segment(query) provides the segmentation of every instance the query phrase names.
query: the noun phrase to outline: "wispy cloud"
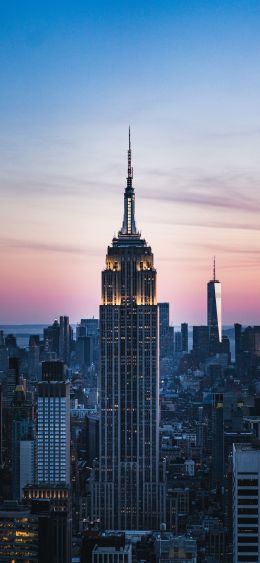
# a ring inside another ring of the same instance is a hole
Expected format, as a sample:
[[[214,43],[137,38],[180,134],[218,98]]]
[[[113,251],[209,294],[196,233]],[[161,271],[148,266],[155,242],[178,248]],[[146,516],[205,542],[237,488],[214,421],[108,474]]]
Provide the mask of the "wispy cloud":
[[[109,189],[111,191],[115,190],[115,183],[104,181],[104,179],[99,180],[89,179],[84,180],[77,178],[53,175],[48,177],[43,176],[41,180],[31,178],[27,179],[23,177],[22,179],[12,177],[0,178],[0,189],[2,197],[8,197],[12,194],[17,195],[24,195],[24,194],[41,196],[66,197],[84,197],[95,196],[96,193]]]
[[[55,253],[70,254],[84,256],[90,255],[93,256],[98,256],[101,254],[100,249],[93,247],[92,245],[87,247],[82,247],[75,245],[69,245],[55,244],[47,243],[39,241],[32,242],[27,240],[14,239],[8,238],[2,238],[0,241],[0,249],[8,251],[12,250],[25,251]]]
[[[162,190],[148,189],[143,190],[141,196],[150,200],[157,200],[169,203],[180,203],[185,205],[202,207],[207,208],[214,208],[234,210],[240,210],[255,213],[260,211],[260,200],[258,188],[260,182],[260,178],[256,177],[245,172],[235,174],[231,173],[225,173],[213,175],[193,175],[183,171],[183,173],[169,173],[167,177],[166,172],[163,173],[162,178],[167,178],[167,185]],[[153,176],[153,171],[150,171],[150,175]],[[158,171],[155,171],[155,175],[158,175]]]

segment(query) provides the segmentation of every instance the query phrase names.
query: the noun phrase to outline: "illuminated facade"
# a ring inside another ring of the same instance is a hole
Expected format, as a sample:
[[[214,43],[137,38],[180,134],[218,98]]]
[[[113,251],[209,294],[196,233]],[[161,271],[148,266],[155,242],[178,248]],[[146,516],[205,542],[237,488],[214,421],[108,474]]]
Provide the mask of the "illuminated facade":
[[[8,563],[18,563],[22,561],[30,563],[39,563],[39,524],[37,515],[32,515],[27,507],[24,507],[23,510],[0,510],[0,561]]]
[[[101,424],[98,481],[94,483],[92,500],[94,517],[100,517],[104,529],[158,529],[161,521],[164,521],[164,486],[159,477],[159,385],[158,362],[158,310],[156,292],[156,272],[151,249],[137,230],[135,222],[135,196],[132,184],[133,172],[131,161],[130,132],[129,134],[128,167],[127,185],[124,196],[124,218],[121,230],[108,248],[105,269],[102,273],[102,303],[100,309],[100,350],[101,356],[100,387]]]
[[[50,362],[43,362],[43,380],[38,385],[37,416],[37,445],[36,468],[36,479],[37,483],[53,484],[70,483],[70,385],[68,381],[65,381],[63,362],[55,361]]]
[[[215,259],[214,257],[213,279],[208,282],[207,287],[207,306],[208,318],[209,340],[209,345],[210,353],[216,353],[218,350],[220,342],[222,342],[222,313],[221,290],[221,283],[216,279],[215,270]]]

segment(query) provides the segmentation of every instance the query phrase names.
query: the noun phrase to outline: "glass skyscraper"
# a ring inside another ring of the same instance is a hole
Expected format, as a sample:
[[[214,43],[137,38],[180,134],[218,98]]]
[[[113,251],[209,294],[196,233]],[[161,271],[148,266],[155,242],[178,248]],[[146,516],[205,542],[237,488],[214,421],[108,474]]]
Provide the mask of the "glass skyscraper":
[[[124,215],[122,228],[112,242],[107,251],[105,268],[102,274],[102,294],[100,312],[100,351],[101,355],[100,378],[100,395],[101,421],[99,466],[97,478],[93,485],[92,496],[93,517],[100,517],[102,527],[106,529],[159,529],[160,524],[164,519],[164,485],[159,476],[159,430],[158,311],[156,291],[156,279],[157,273],[154,264],[152,250],[138,232],[135,221],[135,195],[132,183],[133,177],[131,158],[130,131],[129,133],[128,166],[127,184],[124,195]]]
[[[207,287],[207,314],[208,318],[209,340],[209,347],[210,353],[214,354],[218,352],[219,344],[222,340],[222,313],[221,290],[221,283],[216,279],[215,268],[215,259],[214,257],[213,279],[208,282]]]

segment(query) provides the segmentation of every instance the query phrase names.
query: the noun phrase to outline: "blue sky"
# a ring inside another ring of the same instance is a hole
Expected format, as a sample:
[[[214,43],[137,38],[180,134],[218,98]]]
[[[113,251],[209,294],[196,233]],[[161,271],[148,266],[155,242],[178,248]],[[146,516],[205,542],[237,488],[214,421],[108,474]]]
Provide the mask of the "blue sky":
[[[21,288],[39,284],[39,272],[49,259],[55,261],[55,276],[45,279],[46,289],[45,309],[48,318],[37,318],[37,294],[32,302],[28,295],[11,284],[13,293],[4,292],[2,323],[9,321],[11,304],[21,320],[47,321],[51,315],[68,311],[75,321],[81,315],[96,313],[99,300],[99,274],[104,262],[105,247],[121,224],[122,206],[121,194],[125,182],[127,131],[130,122],[132,129],[138,224],[153,247],[160,275],[159,297],[172,301],[173,321],[203,322],[205,314],[205,284],[209,275],[212,256],[217,255],[222,279],[227,290],[224,320],[256,321],[258,313],[252,302],[248,310],[241,302],[245,285],[255,298],[260,248],[259,225],[260,49],[260,2],[252,0],[226,1],[176,0],[117,2],[96,2],[2,2],[0,8],[0,65],[1,79],[0,102],[0,189],[1,197],[0,226],[2,260],[6,287],[14,273],[10,263],[26,270]],[[56,282],[60,284],[65,277],[68,285],[57,305],[64,310],[55,310],[55,291],[47,307],[48,298]],[[229,292],[242,267],[240,287],[233,303]],[[74,287],[78,297],[75,302]]]

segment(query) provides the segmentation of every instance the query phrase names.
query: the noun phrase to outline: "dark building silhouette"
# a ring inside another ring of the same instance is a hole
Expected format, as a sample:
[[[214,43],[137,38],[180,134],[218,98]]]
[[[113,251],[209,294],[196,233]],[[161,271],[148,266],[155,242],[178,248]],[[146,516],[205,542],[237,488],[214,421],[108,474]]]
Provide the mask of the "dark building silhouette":
[[[1,382],[0,384],[0,468],[2,467],[3,461],[3,390]]]
[[[55,353],[57,358],[59,357],[59,344],[60,332],[60,328],[59,324],[57,320],[55,320],[53,324],[44,329],[44,342],[45,350],[49,352]]]
[[[209,331],[207,326],[193,326],[193,353],[197,360],[202,362],[206,360],[209,356]]]
[[[58,485],[40,485],[42,486],[32,485],[24,488],[24,500],[28,506],[31,506],[31,512],[39,515],[42,519],[40,531],[45,539],[45,543],[40,544],[40,551],[41,561],[45,563],[71,563],[72,523],[71,504],[70,487]]]
[[[186,323],[182,323],[181,326],[182,345],[182,352],[188,352],[188,324]]]
[[[90,367],[93,362],[94,356],[94,348],[93,337],[89,336],[79,336],[76,343],[76,356],[78,365],[83,368],[86,367],[86,368]]]
[[[17,344],[16,337],[12,334],[10,334],[5,337],[5,344],[6,348],[12,351],[17,349]]]
[[[167,302],[160,302],[162,303],[158,303],[159,315],[159,336],[160,352],[160,356],[163,357],[167,356],[168,349],[169,327],[169,303]]]
[[[89,466],[92,467],[94,459],[98,459],[99,455],[99,437],[100,419],[99,415],[95,414],[88,414],[86,418],[86,459]]]
[[[0,562],[11,562],[50,563],[71,563],[71,529],[66,506],[63,501],[55,505],[47,497],[43,498],[31,499],[26,506],[15,502],[6,501],[0,508]]]
[[[12,466],[12,495],[14,500],[20,499],[22,495],[22,489],[28,478],[32,483],[34,476],[34,431],[33,408],[31,400],[27,399],[23,385],[17,385],[15,390],[11,408],[12,431],[11,448],[12,454],[11,458]]]
[[[54,361],[46,361],[42,362],[42,380],[51,382],[51,381],[55,382],[56,381],[64,381],[65,376],[65,372],[64,365],[63,361],[56,360]]]
[[[176,331],[174,335],[174,350],[175,354],[181,354],[182,352],[182,334],[180,331]]]
[[[9,368],[7,373],[7,377],[5,382],[4,391],[5,404],[6,408],[10,408],[10,407],[12,403],[16,386],[19,385],[19,362],[18,358],[14,357],[10,357],[9,360]]]
[[[65,364],[69,365],[71,349],[72,334],[72,330],[69,323],[69,317],[67,316],[61,316],[60,318],[60,322],[59,345],[59,359],[63,360]]]
[[[212,486],[217,487],[223,486],[224,480],[224,400],[223,393],[213,393],[212,398]]]
[[[40,339],[38,335],[31,335],[29,339],[28,365],[28,377],[29,381],[32,381],[37,382],[39,377],[39,372],[40,350]]]
[[[260,326],[249,326],[243,329],[241,324],[235,324],[235,350],[236,370],[239,376],[245,379],[251,379],[255,375],[260,367]]]

